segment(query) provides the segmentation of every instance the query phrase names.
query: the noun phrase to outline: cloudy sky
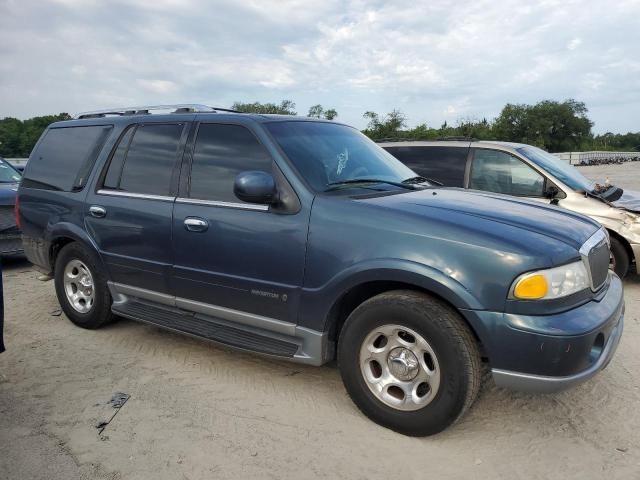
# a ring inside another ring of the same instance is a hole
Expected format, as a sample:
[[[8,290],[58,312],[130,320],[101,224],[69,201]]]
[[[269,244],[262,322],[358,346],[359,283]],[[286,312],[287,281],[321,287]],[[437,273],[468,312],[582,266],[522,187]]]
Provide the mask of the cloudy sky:
[[[493,118],[505,103],[531,103],[544,99],[576,98],[587,103],[596,132],[640,130],[640,0],[590,1],[434,0],[209,0],[0,0],[0,117],[13,116],[20,118],[64,111],[71,112],[117,106],[165,103],[201,103],[228,107],[235,101],[294,101],[300,114],[316,103],[338,109],[340,120],[363,128],[366,109],[384,113],[396,108],[406,113],[411,126],[424,122],[433,126],[463,118]]]

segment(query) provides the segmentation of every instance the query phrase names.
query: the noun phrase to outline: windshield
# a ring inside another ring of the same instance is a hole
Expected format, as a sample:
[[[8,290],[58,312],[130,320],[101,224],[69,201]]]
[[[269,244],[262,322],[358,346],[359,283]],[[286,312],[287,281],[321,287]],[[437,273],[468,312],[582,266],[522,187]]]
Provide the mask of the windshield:
[[[574,190],[579,191],[592,192],[595,183],[588,179],[574,167],[567,162],[560,159],[536,147],[528,146],[515,149],[520,153],[544,170]]]
[[[266,127],[298,171],[316,191],[324,191],[334,185],[361,179],[368,181],[380,180],[388,185],[417,177],[414,172],[354,128],[339,124],[301,121],[271,122]]]
[[[14,183],[19,182],[21,177],[19,173],[10,165],[4,160],[0,159],[0,183]]]

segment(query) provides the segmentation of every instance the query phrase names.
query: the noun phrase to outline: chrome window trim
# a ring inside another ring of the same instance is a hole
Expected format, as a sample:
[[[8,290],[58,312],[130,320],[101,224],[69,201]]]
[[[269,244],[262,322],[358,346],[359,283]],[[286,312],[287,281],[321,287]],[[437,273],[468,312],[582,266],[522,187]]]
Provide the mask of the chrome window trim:
[[[145,199],[167,201],[174,201],[175,197],[171,196],[167,196],[147,194],[136,193],[105,189],[99,189],[96,193],[99,195],[116,196],[121,197],[132,198]]]
[[[201,205],[220,207],[240,209],[246,210],[259,211],[269,211],[270,206],[263,204],[253,204],[232,202],[218,201],[196,199],[180,197],[176,199],[176,203],[186,204]]]
[[[607,280],[598,286],[594,286],[591,272],[591,268],[588,257],[592,249],[604,242],[610,247],[610,241],[606,231],[602,228],[601,228],[584,242],[579,251],[582,260],[585,266],[587,273],[591,290],[595,292],[605,284]]]

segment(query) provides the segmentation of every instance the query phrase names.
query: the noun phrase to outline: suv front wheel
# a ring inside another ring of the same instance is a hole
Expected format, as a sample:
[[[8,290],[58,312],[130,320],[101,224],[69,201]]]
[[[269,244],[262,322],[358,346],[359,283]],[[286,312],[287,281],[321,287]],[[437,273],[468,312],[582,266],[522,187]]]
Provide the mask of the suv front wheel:
[[[79,243],[73,242],[64,246],[57,256],[54,269],[56,293],[60,304],[66,316],[75,324],[83,328],[92,329],[98,328],[112,320],[113,316],[111,310],[112,299],[107,286],[106,278],[102,272],[94,255]]]
[[[409,291],[394,291],[381,294],[368,300],[354,310],[347,320],[340,335],[338,349],[338,362],[343,381],[350,396],[363,413],[376,422],[405,435],[422,436],[438,433],[456,421],[473,403],[478,393],[481,376],[481,362],[477,342],[459,314],[439,300],[419,292]]]

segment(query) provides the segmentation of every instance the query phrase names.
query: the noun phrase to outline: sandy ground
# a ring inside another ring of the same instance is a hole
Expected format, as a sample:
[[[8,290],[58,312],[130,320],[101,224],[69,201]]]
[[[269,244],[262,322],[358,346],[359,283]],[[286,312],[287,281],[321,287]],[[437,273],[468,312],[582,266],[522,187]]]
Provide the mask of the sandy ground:
[[[627,306],[626,329],[618,353],[609,367],[592,381],[566,393],[547,396],[532,396],[499,390],[489,381],[477,402],[461,422],[438,436],[420,439],[404,437],[377,426],[362,416],[348,398],[335,367],[306,367],[234,352],[124,319],[100,331],[86,331],[73,326],[59,311],[52,282],[40,283],[26,262],[12,262],[4,266],[7,353],[0,355],[0,479],[159,479],[268,478],[279,479],[324,478],[367,479],[388,478],[551,479],[582,478],[640,479],[640,277],[632,275],[625,281]],[[591,167],[581,170],[594,178],[609,176],[612,182],[640,190],[640,163],[618,167]],[[115,392],[125,392],[131,397],[101,434],[94,426],[114,413],[106,404]]]

